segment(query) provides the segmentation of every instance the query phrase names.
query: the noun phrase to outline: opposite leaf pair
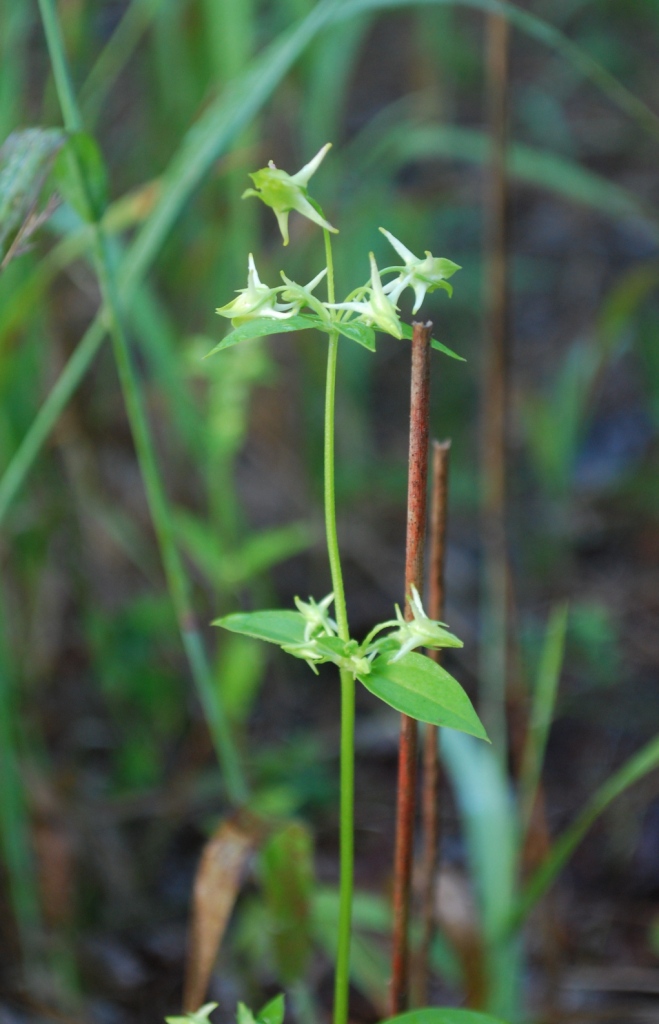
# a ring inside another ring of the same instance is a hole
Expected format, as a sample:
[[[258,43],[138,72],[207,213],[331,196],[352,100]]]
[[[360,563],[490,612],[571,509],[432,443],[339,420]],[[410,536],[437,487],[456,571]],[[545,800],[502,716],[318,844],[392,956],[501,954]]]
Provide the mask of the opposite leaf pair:
[[[336,623],[328,614],[333,595],[329,595],[320,602],[295,600],[299,610],[268,610],[249,613],[235,613],[217,620],[214,624],[231,631],[278,645],[287,653],[306,661],[315,673],[320,664],[331,662],[351,674],[376,696],[400,712],[430,724],[452,727],[486,739],[486,734],[466,694],[458,682],[438,664],[427,657],[411,652],[418,647],[436,648],[462,646],[461,641],[447,630],[443,623],[432,620],[426,615],[417,591],[413,589],[410,602],[413,618],[407,623],[397,606],[397,617],[377,625],[361,644],[353,639],[344,640],[336,635]],[[376,638],[383,630],[392,630],[387,635]]]

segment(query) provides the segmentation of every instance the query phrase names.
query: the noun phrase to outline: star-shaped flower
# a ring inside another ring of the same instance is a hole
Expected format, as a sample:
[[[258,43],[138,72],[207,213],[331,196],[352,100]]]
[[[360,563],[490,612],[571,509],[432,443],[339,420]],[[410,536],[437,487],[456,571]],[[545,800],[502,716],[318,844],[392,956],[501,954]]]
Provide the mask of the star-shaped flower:
[[[321,227],[336,233],[337,229],[332,226],[309,200],[307,186],[310,179],[324,158],[332,143],[328,143],[299,171],[293,175],[278,169],[271,160],[267,167],[250,174],[256,188],[249,188],[243,193],[243,197],[254,196],[260,199],[268,206],[272,208],[276,216],[283,239],[283,244],[287,246],[289,241],[288,228],[288,218],[291,211],[295,210]]]
[[[238,297],[222,307],[216,309],[216,313],[222,316],[230,318],[233,326],[237,326],[252,319],[263,317],[269,317],[279,319],[285,319],[294,315],[291,305],[278,305],[275,300],[280,288],[270,288],[261,282],[254,261],[253,256],[250,252],[248,260],[248,281],[247,288],[238,291]]]
[[[452,294],[452,286],[446,282],[461,267],[451,260],[433,257],[430,251],[425,251],[426,259],[419,259],[385,228],[379,228],[405,262],[399,276],[386,284],[383,290],[390,297],[392,302],[397,303],[401,293],[408,285],[414,289],[415,301],[412,313],[416,314],[421,305],[426,294],[441,288]]]
[[[313,637],[320,635],[335,636],[337,631],[337,624],[329,615],[328,610],[334,600],[333,591],[318,603],[311,596],[308,602],[304,602],[296,596],[294,600],[298,610],[305,620],[305,629],[304,638],[307,642]]]
[[[392,299],[385,293],[373,252],[369,254],[371,270],[370,286],[363,290],[370,292],[369,299],[356,300],[335,304],[326,304],[328,308],[343,309],[358,312],[357,319],[397,338],[402,339],[402,327],[397,314],[397,307]]]
[[[413,616],[412,621],[405,621],[398,605],[396,605],[396,616],[398,623],[398,629],[387,637],[387,640],[396,640],[401,646],[395,655],[389,659],[389,664],[397,661],[412,650],[418,647],[423,647],[435,649],[446,647],[458,648],[463,646],[462,642],[445,628],[445,624],[429,618],[426,614],[416,587],[412,585],[409,603]]]
[[[311,294],[320,282],[327,274],[327,266],[304,287],[288,278],[284,272],[280,272],[286,287],[281,290],[281,297],[285,303],[289,303],[293,313],[298,313],[302,307],[306,306],[312,309],[325,321],[329,321],[327,310],[322,302]]]

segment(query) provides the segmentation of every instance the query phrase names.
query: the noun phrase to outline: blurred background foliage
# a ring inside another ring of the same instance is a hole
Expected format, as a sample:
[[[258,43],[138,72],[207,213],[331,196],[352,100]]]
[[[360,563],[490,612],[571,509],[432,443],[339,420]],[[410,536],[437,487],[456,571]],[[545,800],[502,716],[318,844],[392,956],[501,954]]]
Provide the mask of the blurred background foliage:
[[[446,618],[466,645],[451,667],[477,693],[481,557],[479,439],[483,387],[483,202],[489,167],[484,51],[485,2],[425,4],[291,0],[60,0],[59,11],[85,128],[98,142],[109,201],[103,217],[157,459],[212,669],[211,703],[220,694],[253,789],[252,806],[265,814],[302,817],[314,831],[317,886],[308,898],[310,838],[293,832],[306,901],[302,923],[279,906],[272,865],[286,855],[286,832],[270,841],[254,870],[211,993],[228,1013],[237,998],[289,985],[298,1020],[322,1011],[328,1000],[336,870],[337,692],[244,638],[217,635],[204,624],[239,605],[266,606],[329,590],[322,545],[321,464],[324,350],[306,335],[245,344],[205,362],[225,328],[213,314],[245,282],[247,252],[254,252],[263,281],[277,283],[279,271],[306,282],[323,263],[316,230],[294,214],[286,251],[261,204],[239,200],[249,172],[268,161],[294,172],[327,140],[335,147],[314,180],[315,195],[340,231],[335,249],[339,292],[368,278],[367,252],[386,259],[381,223],[416,253],[429,249],[462,265],[451,302],[438,292],[423,306],[439,337],[468,359],[465,365],[437,356],[433,373],[433,431],[453,439]],[[105,342],[88,224],[58,194],[51,168],[62,139],[57,99],[36,3],[4,0],[0,4],[0,139],[36,125],[50,130],[6,141],[0,171],[0,820],[3,856],[0,1021],[55,1019],[51,1009],[98,1022],[149,1021],[178,1005],[192,873],[203,841],[228,805],[224,782],[181,647],[109,342]],[[510,409],[508,539],[517,599],[513,618],[518,684],[532,689],[551,605],[570,599],[564,667],[549,745],[545,795],[550,832],[565,823],[597,783],[658,729],[659,511],[659,197],[655,171],[659,128],[648,108],[659,94],[659,7],[651,0],[526,0],[511,11],[509,146]],[[353,631],[362,635],[402,597],[408,364],[405,345],[381,338],[376,356],[346,343],[341,353],[337,446],[340,518]],[[659,894],[659,792],[651,775],[582,848],[563,884],[549,967],[531,941],[525,984],[535,993],[534,955],[564,1009],[610,995],[612,968],[658,966],[653,904]],[[389,886],[396,721],[362,696],[359,711],[357,928],[377,935],[387,930],[381,897]],[[376,1020],[387,975],[383,945],[356,938],[356,1017]],[[466,983],[454,950],[440,937],[433,952],[437,993],[458,1001]],[[451,804],[444,808],[447,870],[464,873],[465,853]],[[562,990],[557,964],[605,965],[608,979],[571,974]],[[294,943],[297,928],[312,929],[314,958]],[[281,923],[268,947],[268,912]]]

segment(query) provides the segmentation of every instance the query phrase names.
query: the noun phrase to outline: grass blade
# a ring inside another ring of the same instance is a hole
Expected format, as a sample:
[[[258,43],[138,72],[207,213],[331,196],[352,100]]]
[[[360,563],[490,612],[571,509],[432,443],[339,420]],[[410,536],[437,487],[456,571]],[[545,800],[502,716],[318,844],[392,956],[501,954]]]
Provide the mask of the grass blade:
[[[488,987],[487,1009],[507,1019],[516,1020],[520,994],[517,988],[520,977],[517,937],[504,938],[506,926],[515,903],[517,871],[518,830],[514,809],[507,782],[498,759],[490,747],[461,733],[445,730],[441,737],[440,755],[451,780],[458,804],[468,851],[471,873],[476,888],[485,950]]]
[[[548,624],[535,686],[520,774],[519,811],[522,837],[527,831],[531,819],[544,759],[549,732],[552,723],[561,669],[563,662],[568,615],[568,604],[562,604],[552,610]]]
[[[510,931],[517,929],[537,902],[548,890],[592,825],[614,800],[635,783],[659,766],[659,735],[634,755],[598,789],[579,816],[554,844],[548,858],[532,877],[518,902],[507,926]]]

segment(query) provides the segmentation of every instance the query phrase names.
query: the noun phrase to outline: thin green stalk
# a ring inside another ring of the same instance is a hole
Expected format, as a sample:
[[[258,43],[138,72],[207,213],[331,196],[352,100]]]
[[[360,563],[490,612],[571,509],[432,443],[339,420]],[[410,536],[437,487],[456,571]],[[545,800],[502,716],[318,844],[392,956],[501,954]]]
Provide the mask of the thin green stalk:
[[[95,240],[94,258],[104,306],[108,313],[109,327],[125,403],[149,506],[161,553],[169,593],[174,606],[191,672],[206,714],[223,771],[229,799],[235,804],[245,802],[247,787],[227,720],[222,708],[190,604],[186,577],[175,540],[169,506],[159,472],[146,414],[123,323],[123,316],[114,275],[113,262],[102,227],[97,222],[93,226]],[[59,24],[53,0],[38,0],[60,101],[67,131],[80,130],[81,120],[72,87]],[[81,186],[85,187],[84,171],[79,167]]]
[[[340,780],[340,883],[338,937],[335,982],[334,1024],[346,1024],[348,1013],[353,886],[354,882],[354,748],[355,678],[350,672],[340,671],[341,695]],[[336,523],[335,478],[335,403],[338,332],[332,332],[329,337],[325,404],[324,445],[324,493],[327,546],[334,594],[334,602],[339,636],[345,640],[350,639]],[[333,261],[329,232],[324,230],[325,250],[328,272],[328,302],[335,302]]]
[[[0,479],[0,523],[3,521],[13,501],[25,480],[35,460],[61,416],[62,412],[93,360],[105,337],[107,327],[104,315],[98,315],[83,336],[58,379],[39,409],[27,432]]]

